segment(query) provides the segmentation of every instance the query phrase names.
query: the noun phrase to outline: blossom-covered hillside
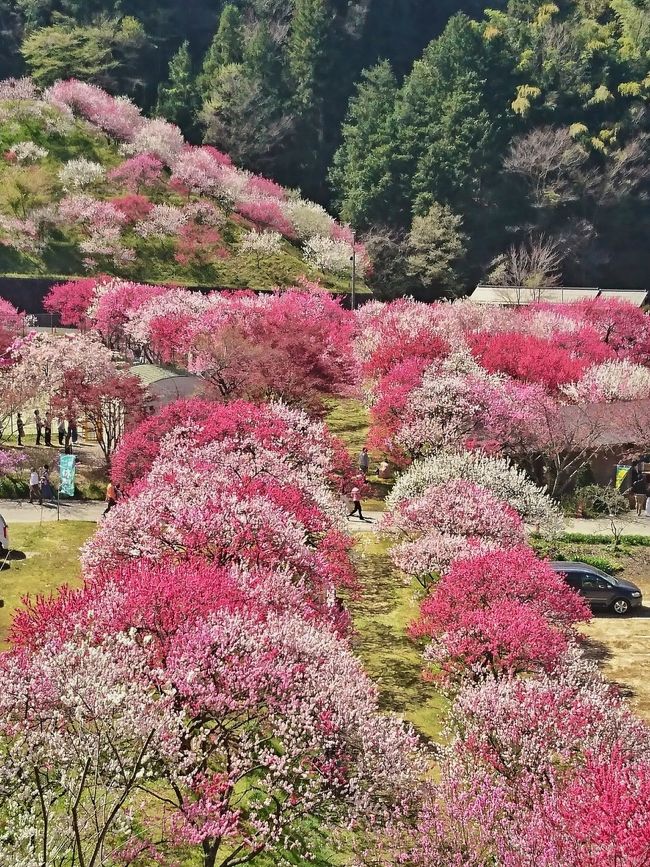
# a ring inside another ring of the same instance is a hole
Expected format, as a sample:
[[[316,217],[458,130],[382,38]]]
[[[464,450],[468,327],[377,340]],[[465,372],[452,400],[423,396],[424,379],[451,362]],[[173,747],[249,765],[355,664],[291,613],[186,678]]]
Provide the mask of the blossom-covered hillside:
[[[178,128],[164,120],[145,118],[129,99],[111,96],[95,86],[73,80],[60,81],[41,93],[28,79],[0,81],[0,269],[6,273],[67,275],[89,273],[106,273],[143,280],[239,287],[264,288],[291,283],[304,276],[334,290],[349,288],[353,239],[350,230],[338,224],[323,208],[265,178],[234,167],[229,156],[209,146],[188,146]],[[366,262],[364,249],[356,247],[360,277]]]

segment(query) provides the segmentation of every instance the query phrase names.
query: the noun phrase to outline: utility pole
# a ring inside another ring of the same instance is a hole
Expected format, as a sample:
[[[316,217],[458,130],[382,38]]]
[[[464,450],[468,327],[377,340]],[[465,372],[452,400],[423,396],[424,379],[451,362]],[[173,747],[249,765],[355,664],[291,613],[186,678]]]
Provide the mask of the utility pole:
[[[355,300],[356,278],[356,233],[353,229],[352,234],[352,255],[351,259],[352,263],[351,290],[351,309],[355,311]]]

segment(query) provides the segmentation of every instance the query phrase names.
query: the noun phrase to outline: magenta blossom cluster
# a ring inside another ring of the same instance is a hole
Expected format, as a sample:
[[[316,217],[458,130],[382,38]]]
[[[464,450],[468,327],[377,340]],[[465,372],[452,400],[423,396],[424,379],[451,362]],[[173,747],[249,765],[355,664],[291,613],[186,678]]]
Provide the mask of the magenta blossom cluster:
[[[54,285],[45,301],[46,308],[61,315],[63,324],[90,327],[111,347],[138,347],[145,357],[154,361],[175,364],[202,378],[212,394],[222,401],[243,398],[259,401],[277,398],[317,410],[322,406],[322,395],[350,395],[358,377],[351,349],[355,325],[353,316],[336,299],[309,282],[278,292],[260,295],[250,292],[216,292],[205,296],[189,290],[140,284],[107,278]]]
[[[600,299],[563,306],[560,314],[552,305],[537,304],[512,309],[481,307],[467,301],[430,305],[404,299],[384,305],[374,302],[359,310],[356,354],[372,393],[370,443],[401,464],[442,447],[474,445],[507,452],[525,460],[535,453],[560,453],[569,446],[570,430],[563,425],[562,406],[567,403],[587,404],[645,399],[650,393],[646,364],[650,357],[650,330],[644,314],[626,301]]]
[[[11,835],[13,853],[27,863],[50,863],[63,851],[80,863],[94,863],[110,850],[113,864],[127,864],[142,855],[150,863],[173,864],[190,857],[207,866],[250,862],[263,853],[274,861],[310,857],[313,821],[332,829],[377,827],[413,802],[424,767],[416,739],[400,722],[379,712],[376,692],[346,644],[347,617],[335,591],[353,580],[338,494],[350,470],[341,448],[322,424],[285,405],[184,401],[133,431],[114,460],[114,471],[124,485],[124,499],[108,516],[83,552],[84,584],[81,590],[64,589],[54,598],[30,600],[13,620],[11,650],[0,658],[0,737],[3,747],[0,781],[4,799],[3,832]]]

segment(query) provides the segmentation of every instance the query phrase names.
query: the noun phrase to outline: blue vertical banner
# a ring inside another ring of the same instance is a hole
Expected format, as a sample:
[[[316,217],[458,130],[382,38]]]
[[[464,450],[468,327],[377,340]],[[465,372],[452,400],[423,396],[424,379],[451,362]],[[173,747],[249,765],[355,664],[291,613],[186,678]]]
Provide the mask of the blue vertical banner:
[[[75,492],[76,456],[69,454],[61,454],[59,460],[59,473],[60,477],[59,492],[68,496],[73,497]]]

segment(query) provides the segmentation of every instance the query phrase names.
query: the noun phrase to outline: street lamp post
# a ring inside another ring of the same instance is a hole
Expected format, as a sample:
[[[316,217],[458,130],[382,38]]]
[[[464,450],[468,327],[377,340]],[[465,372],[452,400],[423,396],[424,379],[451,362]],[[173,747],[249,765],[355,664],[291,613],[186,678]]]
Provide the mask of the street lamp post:
[[[351,309],[354,310],[355,308],[356,273],[356,233],[353,229],[352,234],[352,255],[351,259],[352,263],[351,290]]]

